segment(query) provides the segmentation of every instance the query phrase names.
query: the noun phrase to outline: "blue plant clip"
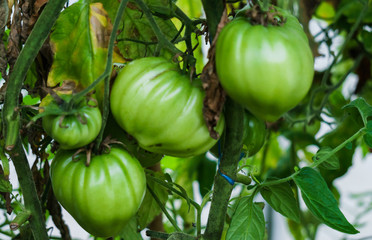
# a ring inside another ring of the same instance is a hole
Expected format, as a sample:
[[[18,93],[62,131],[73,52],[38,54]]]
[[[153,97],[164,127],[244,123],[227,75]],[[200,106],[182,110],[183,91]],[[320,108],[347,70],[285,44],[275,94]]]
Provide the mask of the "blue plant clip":
[[[221,145],[221,141],[219,139],[218,144],[218,171],[221,176],[227,180],[230,185],[234,185],[235,181],[233,179],[226,175],[222,173],[219,167],[220,165],[220,161],[222,157]]]

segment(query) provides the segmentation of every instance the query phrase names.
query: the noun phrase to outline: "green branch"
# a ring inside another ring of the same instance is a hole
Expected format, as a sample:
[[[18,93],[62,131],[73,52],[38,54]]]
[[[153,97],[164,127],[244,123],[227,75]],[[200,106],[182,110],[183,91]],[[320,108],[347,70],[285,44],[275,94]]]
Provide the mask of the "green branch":
[[[313,90],[311,94],[310,102],[308,106],[308,109],[309,115],[315,115],[315,117],[321,112],[325,104],[326,100],[328,100],[328,95],[335,89],[333,85],[329,86],[327,83],[331,74],[331,71],[333,67],[338,61],[338,60],[343,53],[343,52],[347,45],[354,36],[355,33],[361,24],[363,19],[367,12],[368,8],[368,1],[365,1],[364,7],[363,8],[356,21],[353,25],[350,31],[346,37],[344,42],[341,48],[338,53],[334,58],[331,64],[326,71],[323,76],[321,82],[321,86]],[[321,104],[318,108],[314,110],[314,104],[316,97],[317,93],[322,91],[328,91],[329,93],[323,100]],[[337,88],[338,87],[342,84],[336,84]],[[356,61],[361,61],[357,59]],[[344,78],[346,79],[347,75]]]
[[[19,112],[17,111],[19,103],[19,97],[24,80],[29,69],[43,44],[47,38],[64,5],[67,0],[50,0],[42,12],[18,57],[13,70],[7,83],[7,89],[5,97],[3,112],[3,116],[5,143],[5,148],[9,153],[15,166],[20,186],[24,197],[25,208],[30,211],[32,216],[29,222],[34,238],[39,240],[48,239],[47,232],[45,226],[45,221],[37,194],[31,171],[29,167],[28,160],[25,154],[22,143],[19,136],[20,122]]]
[[[237,173],[238,165],[240,158],[243,138],[242,133],[243,126],[244,110],[241,105],[237,104],[228,97],[225,106],[226,126],[225,133],[226,131],[225,142],[221,153],[223,153],[219,168],[221,172],[235,180]],[[226,214],[229,201],[233,187],[227,180],[218,173],[217,173],[214,179],[214,186],[211,206],[208,218],[208,221],[204,235],[204,239],[211,240],[220,239],[221,237],[225,221]]]
[[[365,134],[366,134],[366,127],[362,128],[352,136],[348,139],[346,140],[331,151],[321,157],[319,160],[315,161],[310,165],[307,167],[315,168],[319,166],[321,164],[326,161],[335,154],[342,149],[348,144],[352,143],[352,142]],[[260,188],[279,184],[293,180],[295,176],[299,175],[299,170],[291,175],[285,178],[279,179],[277,180],[264,182],[260,184],[259,185]]]
[[[165,187],[179,196],[183,198],[187,201],[190,202],[191,205],[193,205],[197,212],[197,222],[196,220],[197,228],[197,235],[200,236],[201,234],[201,213],[202,209],[201,206],[191,199],[186,195],[176,189],[169,184],[155,177],[154,177],[150,174],[146,175],[152,180],[157,183]]]
[[[167,211],[165,207],[162,203],[161,201],[154,192],[149,185],[147,185],[147,189],[153,197],[165,215],[172,225],[176,230],[178,232],[182,232],[182,231],[178,226],[176,220],[172,218],[168,211]]]

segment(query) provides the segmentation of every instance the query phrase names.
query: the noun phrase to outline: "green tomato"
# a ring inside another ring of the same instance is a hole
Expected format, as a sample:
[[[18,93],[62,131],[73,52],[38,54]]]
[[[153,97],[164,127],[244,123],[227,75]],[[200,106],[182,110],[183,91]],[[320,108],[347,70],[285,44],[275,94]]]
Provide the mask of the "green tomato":
[[[149,57],[136,60],[128,64],[118,75],[113,85],[111,95],[111,110],[114,117],[117,122],[122,128],[136,139],[141,147],[151,152],[159,153],[179,157],[188,157],[198,155],[207,151],[216,143],[215,139],[211,138],[202,114],[204,92],[201,88],[200,82],[194,80],[192,84],[186,75],[181,74],[177,66],[162,58],[154,57]],[[217,132],[222,133],[224,125],[224,117],[222,116],[216,127]]]
[[[264,121],[256,117],[247,111],[245,111],[243,123],[243,132],[242,130],[243,138],[243,151],[247,153],[247,157],[250,157],[254,155],[261,149],[265,142],[266,136],[266,125]],[[218,143],[209,150],[215,157],[219,157]],[[221,148],[223,145],[225,135],[221,139],[222,141]]]
[[[313,57],[308,42],[308,40],[300,24],[296,18],[288,13],[281,11],[286,20],[283,26],[276,26],[270,25],[266,26],[250,24],[249,20],[240,16],[226,25],[222,30],[218,38],[216,45],[216,68],[218,76],[223,87],[230,97],[244,106],[252,113],[263,120],[272,121],[277,120],[280,116],[294,107],[305,97],[311,86],[314,73],[313,64]]]
[[[46,133],[54,139],[60,144],[60,148],[65,149],[74,149],[82,147],[92,142],[98,135],[100,131],[102,124],[102,118],[101,113],[98,107],[91,106],[87,105],[84,100],[74,111],[69,114],[63,115],[48,115],[43,117],[42,122],[43,127]]]
[[[116,147],[112,147],[109,153],[93,156],[88,167],[85,165],[86,155],[82,153],[76,156],[79,160],[75,162],[72,158],[74,151],[61,150],[57,152],[51,166],[51,178],[53,190],[57,199],[62,205],[86,231],[97,237],[103,237],[107,238],[118,234],[135,214],[141,205],[146,189],[146,179],[143,169],[137,160],[124,150]]]

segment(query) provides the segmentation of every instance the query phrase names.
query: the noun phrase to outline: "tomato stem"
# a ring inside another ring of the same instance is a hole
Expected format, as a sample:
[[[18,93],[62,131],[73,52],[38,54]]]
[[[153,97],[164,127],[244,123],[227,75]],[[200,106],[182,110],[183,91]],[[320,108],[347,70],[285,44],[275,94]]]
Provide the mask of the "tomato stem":
[[[45,7],[35,25],[18,57],[13,70],[7,83],[7,87],[3,111],[4,135],[6,140],[5,144],[10,152],[9,154],[12,159],[15,166],[18,178],[23,195],[26,209],[30,211],[32,216],[29,221],[34,238],[39,240],[48,239],[43,213],[36,191],[35,185],[25,152],[21,141],[19,135],[20,122],[19,113],[14,110],[18,108],[20,92],[27,73],[35,58],[48,36],[52,27],[56,21],[66,1],[67,0],[51,0]]]
[[[226,125],[225,129],[226,133],[225,140],[222,150],[222,156],[219,168],[227,175],[234,178],[236,177],[242,146],[243,138],[241,130],[243,128],[244,110],[241,105],[228,98],[227,99],[225,106]],[[214,179],[214,184],[213,195],[209,214],[208,221],[204,235],[204,239],[220,239],[222,234],[228,204],[233,187],[227,180],[217,173]]]

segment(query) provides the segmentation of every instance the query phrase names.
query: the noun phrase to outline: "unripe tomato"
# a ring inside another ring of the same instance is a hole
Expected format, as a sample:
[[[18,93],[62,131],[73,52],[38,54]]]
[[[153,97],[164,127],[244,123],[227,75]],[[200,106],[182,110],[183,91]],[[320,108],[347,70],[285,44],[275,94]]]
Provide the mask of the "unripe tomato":
[[[102,120],[101,113],[98,107],[90,106],[84,100],[71,114],[61,115],[48,115],[43,117],[42,122],[43,127],[46,133],[54,139],[60,144],[60,148],[65,149],[74,149],[82,147],[92,142],[98,135],[100,131],[102,124]]]
[[[111,95],[111,110],[114,117],[117,122],[122,128],[136,139],[141,147],[151,152],[159,153],[179,157],[186,157],[198,155],[207,151],[216,143],[215,139],[211,138],[202,114],[204,92],[199,81],[195,80],[191,83],[189,78],[181,73],[178,67],[163,58],[155,57],[149,57],[132,61],[119,73],[113,85]],[[224,118],[221,114],[221,118],[216,128],[217,132],[222,133],[224,125]]]
[[[281,26],[267,25],[269,26],[257,25],[252,25],[249,20],[243,17],[239,17],[226,25],[222,30],[218,38],[216,45],[216,68],[218,76],[223,87],[230,97],[244,106],[252,113],[263,120],[274,121],[278,119],[281,115],[294,107],[305,97],[311,86],[314,72],[313,65],[313,57],[309,45],[308,40],[298,20],[293,16],[281,10],[279,10],[286,19],[285,23]]]
[[[112,147],[109,153],[93,156],[89,166],[85,166],[86,155],[82,153],[76,156],[77,162],[72,159],[73,151],[59,150],[53,160],[51,167],[51,178],[53,190],[57,199],[62,205],[86,231],[97,237],[109,237],[117,235],[125,226],[130,219],[134,216],[141,204],[146,190],[146,179],[143,169],[137,160],[124,150],[116,147]]]

